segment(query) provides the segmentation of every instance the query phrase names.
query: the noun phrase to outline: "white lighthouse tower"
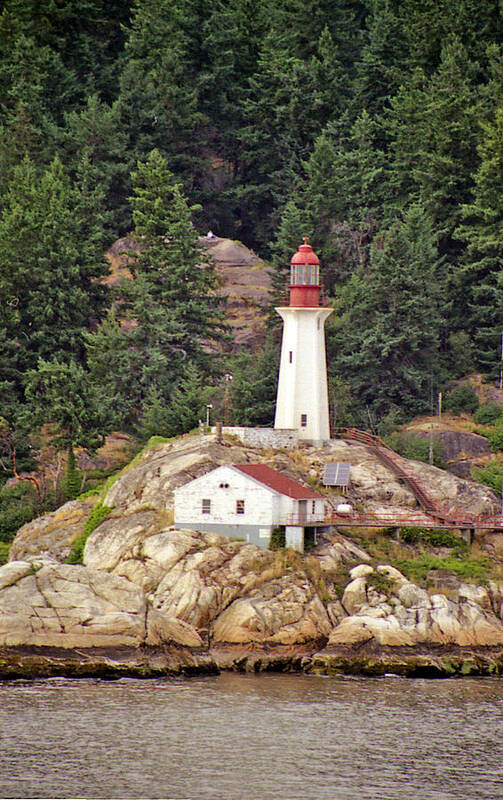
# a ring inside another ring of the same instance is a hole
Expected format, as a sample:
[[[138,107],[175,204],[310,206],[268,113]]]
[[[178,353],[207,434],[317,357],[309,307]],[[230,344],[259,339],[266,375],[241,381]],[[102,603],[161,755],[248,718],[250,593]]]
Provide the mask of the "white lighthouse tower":
[[[284,321],[274,429],[296,429],[300,439],[317,444],[330,439],[324,323],[333,310],[320,305],[320,289],[319,260],[305,236],[304,241],[292,258],[289,290],[290,298],[289,306],[275,308]]]

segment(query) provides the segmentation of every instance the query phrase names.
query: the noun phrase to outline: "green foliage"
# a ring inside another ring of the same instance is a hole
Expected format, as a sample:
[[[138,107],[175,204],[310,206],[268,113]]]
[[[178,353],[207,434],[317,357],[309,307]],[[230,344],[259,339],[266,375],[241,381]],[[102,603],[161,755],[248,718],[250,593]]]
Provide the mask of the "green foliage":
[[[25,393],[27,404],[25,411],[26,424],[43,424],[48,421],[55,423],[55,432],[54,443],[60,448],[69,448],[80,445],[94,450],[104,442],[104,433],[111,429],[113,419],[107,415],[114,398],[108,398],[90,380],[89,374],[79,365],[71,361],[67,363],[55,360],[45,361],[39,358],[38,369],[27,372]]]
[[[403,221],[396,221],[385,233],[379,243],[372,246],[369,266],[354,273],[336,303],[334,324],[326,332],[331,373],[346,375],[350,381],[352,393],[364,408],[369,407],[379,419],[394,406],[412,414],[427,410],[429,403],[431,375],[438,374],[442,305],[440,290],[442,276],[431,222],[420,205],[413,205],[406,211]]]
[[[499,405],[488,403],[479,406],[473,415],[474,423],[485,425],[495,424],[502,416],[502,409]]]
[[[475,431],[478,434],[483,436],[488,439],[490,445],[493,452],[498,452],[503,451],[503,422],[493,427],[476,428]]]
[[[72,447],[70,447],[68,451],[67,464],[66,469],[64,491],[65,496],[69,499],[75,499],[79,494],[82,483],[82,476],[77,468],[75,455]]]
[[[389,595],[394,587],[394,582],[390,578],[383,574],[376,572],[366,576],[367,585],[371,586],[377,591],[384,594]]]
[[[465,541],[449,530],[444,529],[414,528],[403,527],[400,531],[400,535],[401,541],[410,544],[422,544],[437,548],[441,547],[452,548],[459,552],[466,552],[468,547]]]
[[[444,569],[452,571],[461,579],[479,583],[487,581],[490,572],[491,564],[488,556],[482,556],[478,558],[466,556],[438,557],[424,552],[421,556],[408,560],[396,560],[396,566],[412,581],[424,581],[430,570]]]
[[[501,495],[502,489],[502,474],[503,468],[501,462],[494,460],[489,462],[483,467],[472,467],[472,478],[477,481],[492,488],[498,495]]]
[[[137,235],[141,243],[141,250],[129,266],[135,280],[123,282],[120,287],[121,315],[131,318],[129,326],[121,326],[112,313],[96,332],[86,337],[92,378],[101,387],[103,394],[114,397],[119,423],[135,426],[140,417],[143,439],[155,433],[179,433],[197,425],[197,411],[192,407],[189,428],[185,421],[177,423],[172,413],[163,414],[170,401],[180,404],[180,398],[173,396],[180,381],[194,379],[197,371],[200,390],[208,373],[215,371],[214,359],[208,352],[207,341],[222,341],[224,333],[220,298],[216,295],[217,279],[213,263],[204,264],[197,234],[192,222],[193,207],[188,202],[161,154],[154,150],[133,174],[134,195],[130,198]]]
[[[269,543],[269,550],[279,550],[285,548],[285,531],[284,527],[275,527],[272,532]]]
[[[8,543],[12,541],[20,527],[37,516],[39,512],[33,487],[26,482],[22,482],[11,488],[3,488],[0,492],[0,542]]]
[[[0,567],[8,562],[10,546],[10,543],[0,542]]]
[[[106,273],[103,257],[103,241],[99,234],[99,213],[91,213],[82,188],[70,182],[58,158],[41,174],[27,158],[16,168],[4,200],[0,216],[0,261],[2,268],[0,279],[0,295],[5,299],[0,308],[0,328],[16,347],[3,356],[8,373],[13,379],[13,389],[21,393],[21,376],[26,370],[35,368],[38,358],[69,360],[83,355],[83,333],[92,320],[100,316],[106,292],[99,279]]]
[[[395,431],[385,439],[391,448],[406,458],[429,463],[430,445],[429,437],[416,435],[412,433]],[[431,444],[432,445],[433,463],[437,467],[442,468],[446,465],[442,457],[442,450],[441,443],[433,437]]]
[[[271,427],[274,420],[280,347],[274,336],[270,335],[261,349],[256,353],[241,353],[235,356],[227,362],[228,369],[233,377],[230,387],[230,423],[236,425],[258,426]]]
[[[83,530],[74,541],[71,548],[71,552],[66,563],[75,564],[82,564],[85,545],[88,537],[110,513],[114,509],[103,504],[102,498],[94,507],[86,522]]]
[[[472,386],[468,383],[464,383],[447,392],[443,401],[443,406],[446,411],[450,411],[455,414],[468,413],[473,413],[477,410],[479,403],[477,396]]]

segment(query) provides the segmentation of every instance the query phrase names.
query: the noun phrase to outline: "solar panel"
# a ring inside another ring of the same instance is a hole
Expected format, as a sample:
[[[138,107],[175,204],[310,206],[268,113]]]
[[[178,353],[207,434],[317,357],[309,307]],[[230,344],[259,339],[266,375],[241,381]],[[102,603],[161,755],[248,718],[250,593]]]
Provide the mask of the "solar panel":
[[[322,481],[325,486],[347,486],[349,482],[350,472],[350,464],[342,462],[333,462],[325,465]]]

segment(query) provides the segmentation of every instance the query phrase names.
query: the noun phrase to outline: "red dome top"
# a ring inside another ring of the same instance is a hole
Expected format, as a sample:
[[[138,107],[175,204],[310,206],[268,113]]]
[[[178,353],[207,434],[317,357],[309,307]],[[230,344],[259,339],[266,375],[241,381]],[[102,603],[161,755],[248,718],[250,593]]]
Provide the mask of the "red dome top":
[[[298,251],[293,256],[291,260],[291,265],[319,265],[319,260],[316,254],[308,243],[308,237],[304,237],[304,244],[299,246]]]

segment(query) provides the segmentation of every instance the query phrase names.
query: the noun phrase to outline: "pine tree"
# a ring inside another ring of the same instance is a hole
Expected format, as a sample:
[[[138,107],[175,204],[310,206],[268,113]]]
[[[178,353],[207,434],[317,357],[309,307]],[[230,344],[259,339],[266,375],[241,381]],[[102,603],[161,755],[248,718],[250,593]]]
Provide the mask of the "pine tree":
[[[100,385],[116,391],[120,413],[132,425],[154,390],[168,400],[175,384],[189,362],[203,376],[211,375],[215,367],[210,350],[211,343],[222,340],[224,335],[222,306],[216,292],[217,282],[213,265],[204,263],[197,234],[192,223],[192,210],[159,151],[153,151],[145,162],[139,162],[133,177],[136,192],[131,199],[136,233],[141,250],[130,264],[133,280],[124,282],[119,288],[121,316],[129,318],[128,325],[121,326],[112,316],[94,333],[87,337],[88,355],[91,372]]]
[[[455,233],[467,246],[463,267],[457,277],[457,293],[460,298],[466,298],[464,326],[473,338],[477,363],[480,368],[495,377],[498,370],[503,326],[503,278],[501,268],[503,257],[503,243],[501,235],[503,223],[503,106],[496,110],[494,121],[483,125],[484,138],[479,148],[481,162],[475,176],[474,202],[462,206],[463,223]]]
[[[82,181],[84,177],[88,191],[94,195],[93,203],[95,208],[95,213],[101,210],[104,230],[110,231],[110,237],[114,237],[120,232],[125,219],[129,219],[129,210],[125,211],[124,207],[127,203],[125,192],[129,176],[126,174],[125,157],[126,135],[121,131],[119,110],[117,104],[111,107],[102,102],[97,95],[92,95],[87,98],[85,107],[67,114],[62,155],[67,170],[72,179]]]
[[[54,435],[53,442],[58,449],[72,449],[77,446],[82,446],[95,451],[104,442],[104,434],[111,429],[111,421],[108,411],[114,398],[107,398],[96,389],[90,382],[88,373],[79,365],[74,362],[59,362],[55,359],[49,360],[39,359],[36,369],[30,370],[27,374],[25,382],[25,391],[27,404],[25,408],[25,423],[32,429],[48,422],[53,424]]]
[[[461,219],[461,205],[469,200],[473,174],[477,160],[476,146],[481,109],[473,81],[474,69],[459,41],[454,38],[445,43],[442,53],[442,59],[437,71],[429,79],[419,69],[392,100],[392,108],[387,117],[387,129],[392,141],[391,156],[392,181],[395,186],[397,208],[415,198],[424,205],[440,235],[439,245],[441,254],[456,262],[459,257],[459,247],[451,236]]]
[[[437,376],[440,370],[439,349],[442,324],[441,287],[439,283],[439,262],[431,222],[420,205],[413,205],[407,211],[402,221],[396,221],[372,247],[369,267],[354,274],[336,304],[337,315],[327,331],[330,373],[347,376],[353,395],[364,409],[366,405],[381,418],[395,406],[410,414],[419,413],[429,407],[431,374]]]
[[[95,221],[78,187],[72,187],[57,158],[40,178],[31,161],[25,160],[16,168],[0,219],[0,295],[2,299],[2,325],[6,341],[10,343],[10,374],[17,377],[17,397],[22,390],[18,380],[28,369],[36,367],[37,358],[80,359],[83,355],[83,333],[91,320],[99,317],[105,296],[105,289],[97,280],[105,273],[101,236],[95,233]]]
[[[185,368],[181,377],[172,392],[165,416],[165,423],[166,427],[164,431],[159,431],[162,435],[175,436],[188,432],[197,427],[199,422],[205,419],[207,404],[213,391],[211,387],[206,386],[202,375],[194,364],[189,363]]]
[[[280,346],[274,335],[269,334],[263,348],[257,353],[241,353],[235,356],[229,365],[233,378],[230,387],[230,416],[232,424],[254,426],[272,426],[274,422],[275,407],[279,361]]]

